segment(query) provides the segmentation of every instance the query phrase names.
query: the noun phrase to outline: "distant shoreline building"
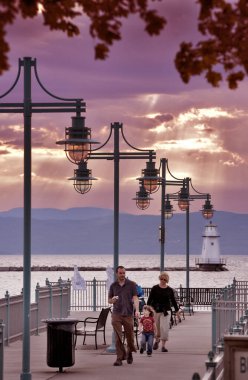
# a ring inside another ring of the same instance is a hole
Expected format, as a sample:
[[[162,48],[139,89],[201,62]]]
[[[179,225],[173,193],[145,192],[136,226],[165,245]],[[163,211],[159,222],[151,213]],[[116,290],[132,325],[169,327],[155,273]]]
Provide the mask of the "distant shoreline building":
[[[220,258],[220,249],[219,240],[220,236],[217,230],[217,225],[212,224],[211,220],[210,223],[205,226],[203,237],[202,251],[201,258],[197,258],[195,262],[199,269],[205,271],[222,271],[227,270],[225,267],[226,263],[225,259]]]

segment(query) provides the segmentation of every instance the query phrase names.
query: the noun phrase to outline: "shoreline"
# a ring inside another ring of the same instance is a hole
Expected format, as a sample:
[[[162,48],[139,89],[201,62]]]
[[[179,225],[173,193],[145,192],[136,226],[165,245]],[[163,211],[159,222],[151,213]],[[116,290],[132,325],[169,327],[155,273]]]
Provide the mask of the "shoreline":
[[[30,271],[74,271],[74,266],[32,266]],[[126,267],[127,272],[128,271],[160,271],[160,267]],[[0,267],[0,272],[18,272],[23,271],[23,266],[10,266],[6,267]],[[101,267],[79,266],[76,268],[80,271],[106,271],[106,267]],[[165,267],[166,272],[167,271],[186,271],[186,267]],[[191,271],[207,271],[198,267],[189,267],[190,272]],[[212,271],[228,271],[228,269],[223,267]]]

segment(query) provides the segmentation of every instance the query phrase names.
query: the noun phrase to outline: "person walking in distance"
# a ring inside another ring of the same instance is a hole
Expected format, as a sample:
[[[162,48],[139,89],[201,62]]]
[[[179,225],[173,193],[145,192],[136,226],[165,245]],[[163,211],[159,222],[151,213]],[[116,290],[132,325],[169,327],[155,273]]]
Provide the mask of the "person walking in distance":
[[[147,355],[150,356],[152,355],[153,343],[154,339],[154,335],[156,332],[156,325],[154,317],[154,311],[152,307],[147,305],[144,305],[143,310],[143,314],[139,322],[139,331],[142,332],[140,345],[141,345],[140,351],[141,355],[146,349],[146,344],[147,346]]]
[[[169,330],[171,314],[171,304],[174,308],[177,316],[179,319],[179,309],[176,301],[174,295],[173,289],[168,286],[169,279],[169,275],[165,272],[161,272],[159,278],[160,281],[159,284],[153,286],[148,297],[147,304],[153,307],[155,311],[155,316],[154,314],[157,330],[155,337],[155,342],[153,346],[154,350],[158,349],[160,341],[161,339],[161,352],[168,352],[168,350],[165,346],[167,340],[169,336]]]
[[[137,352],[134,343],[134,333],[133,329],[134,325],[134,316],[139,319],[139,300],[137,294],[136,283],[126,278],[126,272],[124,266],[118,266],[116,269],[116,281],[111,284],[108,296],[108,302],[113,305],[112,320],[112,324],[115,334],[115,341],[117,358],[113,365],[116,366],[121,366],[123,360],[127,360],[127,364],[132,364],[133,360],[132,352]],[[123,327],[127,343],[127,353],[122,342],[122,327]]]

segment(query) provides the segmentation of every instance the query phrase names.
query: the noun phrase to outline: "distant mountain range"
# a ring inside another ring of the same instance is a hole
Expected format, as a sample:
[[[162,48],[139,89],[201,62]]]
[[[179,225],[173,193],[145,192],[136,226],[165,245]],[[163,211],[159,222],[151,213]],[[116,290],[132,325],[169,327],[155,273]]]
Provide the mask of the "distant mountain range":
[[[32,210],[32,254],[113,254],[113,210],[100,208],[86,208],[72,208],[63,210],[48,208]],[[121,213],[120,217],[119,254],[156,254],[160,253],[159,233],[160,215],[136,215]],[[241,255],[248,254],[248,214],[242,214],[218,211],[213,218],[213,224],[217,225],[220,236],[220,247],[222,255]],[[23,248],[23,208],[17,208],[4,212],[0,212],[0,254],[22,254]],[[166,240],[165,249],[167,254],[185,254],[186,224],[185,214],[179,213],[174,215],[172,219],[166,222]],[[200,255],[202,248],[202,235],[207,221],[203,219],[199,212],[191,212],[190,217],[190,254]]]

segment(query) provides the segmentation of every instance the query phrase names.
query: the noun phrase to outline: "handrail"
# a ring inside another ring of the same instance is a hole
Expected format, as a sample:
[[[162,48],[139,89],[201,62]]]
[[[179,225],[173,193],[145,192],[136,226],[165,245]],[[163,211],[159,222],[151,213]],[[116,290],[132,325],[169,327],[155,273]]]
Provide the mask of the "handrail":
[[[206,372],[202,378],[202,380],[214,380],[220,378],[218,377],[223,375],[224,367],[224,352],[221,352],[216,356],[211,352],[210,351],[208,355],[209,359],[206,363],[207,370]],[[221,376],[220,379],[222,378]]]
[[[44,328],[44,324],[40,321],[44,318],[53,317],[67,317],[70,309],[71,285],[70,281],[61,283],[58,282],[51,285],[40,287],[38,283],[36,289],[36,301],[30,305],[30,333],[38,335],[40,329]],[[14,296],[10,296],[8,292],[6,292],[5,298],[0,299],[0,320],[2,320],[5,326],[4,331],[3,344],[8,345],[10,341],[16,340],[22,338],[23,332],[22,320],[20,316],[23,310],[23,294]]]
[[[101,308],[108,306],[108,297],[107,280],[97,280],[94,278],[93,280],[89,280],[85,281],[86,287],[82,290],[72,290],[71,297],[71,304],[70,308],[73,310],[101,310]],[[177,291],[179,300],[185,303],[187,295],[195,309],[210,309],[212,305],[212,301],[219,293],[223,291],[223,288],[185,288],[181,287],[174,289]],[[149,295],[151,288],[149,287],[142,287],[144,294],[145,299],[147,299]]]
[[[201,380],[223,380],[224,376],[224,337],[229,334],[234,335],[248,335],[248,281],[238,281],[234,279],[232,284],[222,289],[222,291],[212,300],[212,351],[209,352],[208,359],[206,362],[206,371]],[[200,380],[200,377],[198,373],[194,373],[192,380]]]

